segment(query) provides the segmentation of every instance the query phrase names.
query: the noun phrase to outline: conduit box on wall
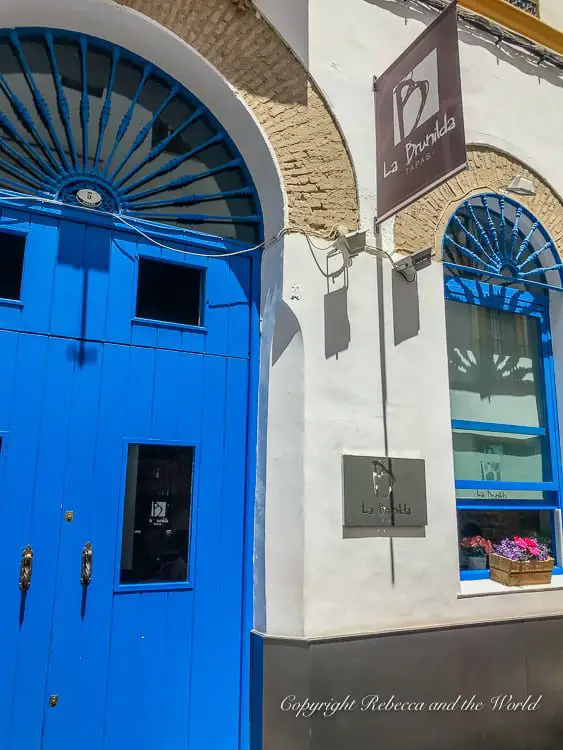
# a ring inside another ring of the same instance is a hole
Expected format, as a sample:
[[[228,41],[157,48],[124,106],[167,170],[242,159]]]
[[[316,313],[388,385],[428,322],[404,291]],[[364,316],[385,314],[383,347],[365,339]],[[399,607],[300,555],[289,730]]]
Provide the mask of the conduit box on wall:
[[[427,525],[427,506],[425,472],[425,461],[421,459],[343,455],[343,465],[344,527],[420,527]]]

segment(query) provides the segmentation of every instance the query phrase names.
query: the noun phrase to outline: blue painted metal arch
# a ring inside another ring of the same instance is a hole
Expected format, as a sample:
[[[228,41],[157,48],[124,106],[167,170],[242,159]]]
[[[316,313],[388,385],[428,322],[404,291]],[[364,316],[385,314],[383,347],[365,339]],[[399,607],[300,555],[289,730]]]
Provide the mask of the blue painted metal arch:
[[[450,275],[464,277],[496,285],[513,286],[541,293],[551,289],[563,291],[563,264],[554,243],[541,223],[526,207],[509,197],[501,194],[483,193],[467,199],[458,206],[450,218],[445,231],[442,247],[442,256],[444,265]]]
[[[127,50],[90,36],[66,31],[24,28],[0,30],[0,188],[30,195],[41,196],[78,206],[77,192],[82,189],[97,191],[100,198],[97,209],[136,220],[170,224],[244,242],[257,243],[262,237],[262,216],[257,192],[245,162],[232,140],[210,111],[186,89],[160,69]]]

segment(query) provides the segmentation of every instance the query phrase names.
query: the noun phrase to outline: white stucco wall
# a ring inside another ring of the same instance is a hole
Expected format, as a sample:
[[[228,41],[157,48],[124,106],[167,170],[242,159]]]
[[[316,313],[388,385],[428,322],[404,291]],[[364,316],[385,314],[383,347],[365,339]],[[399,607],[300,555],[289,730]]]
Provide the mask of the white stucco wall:
[[[256,0],[255,5],[258,10],[276,29],[303,63],[307,66],[308,60],[309,28],[309,0],[286,0],[282,3],[277,0]]]
[[[559,30],[563,30],[563,5],[560,0],[540,0],[539,5],[539,9],[540,19]]]
[[[296,605],[302,595],[303,634],[308,636],[360,632],[415,626],[512,618],[559,612],[563,606],[563,589],[471,596],[484,588],[460,586],[450,421],[442,269],[438,263],[418,274],[419,334],[395,344],[395,327],[405,331],[416,324],[416,305],[410,289],[393,280],[389,262],[383,261],[383,285],[378,287],[376,259],[367,253],[357,258],[349,270],[347,291],[338,291],[343,279],[327,283],[314,264],[304,238],[291,237],[286,244],[283,297],[299,324],[302,367],[290,366],[296,352],[289,347],[273,365],[269,402],[269,443],[266,502],[266,592],[268,633],[302,635]],[[327,96],[350,147],[358,178],[363,228],[371,229],[375,212],[375,148],[372,82],[436,15],[412,3],[379,0],[309,0],[309,63],[311,72]],[[460,24],[460,46],[467,141],[497,146],[535,169],[559,191],[563,193],[563,150],[558,148],[558,113],[563,109],[563,93],[551,71],[530,65],[517,51],[495,47],[493,39]],[[378,294],[384,298],[388,401],[388,441],[390,455],[426,458],[428,503],[428,525],[423,536],[379,537],[371,533],[342,532],[341,453],[381,454],[385,448],[381,382]],[[304,393],[303,457],[293,457],[296,474],[304,466],[304,483],[295,496],[289,446],[294,442],[297,424],[289,417],[294,392]],[[286,543],[300,533],[296,507],[303,511],[303,580],[288,563]],[[563,390],[563,345],[555,347]],[[344,347],[346,318],[349,322],[349,343]],[[563,312],[556,319],[563,339]],[[341,295],[327,302],[331,290]],[[323,252],[315,251],[324,268]]]

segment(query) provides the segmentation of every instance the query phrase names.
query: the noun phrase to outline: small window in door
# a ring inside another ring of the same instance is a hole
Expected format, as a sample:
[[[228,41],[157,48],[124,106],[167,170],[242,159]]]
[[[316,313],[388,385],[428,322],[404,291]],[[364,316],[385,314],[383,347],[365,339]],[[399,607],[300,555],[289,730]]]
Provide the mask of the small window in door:
[[[129,444],[122,537],[120,584],[172,582],[183,582],[188,581],[193,464],[194,447],[135,444]]]
[[[139,258],[136,315],[139,318],[197,326],[201,325],[201,300],[203,272],[197,268],[145,258]]]
[[[20,300],[26,237],[22,235],[14,234],[0,231],[0,298],[19,301]]]

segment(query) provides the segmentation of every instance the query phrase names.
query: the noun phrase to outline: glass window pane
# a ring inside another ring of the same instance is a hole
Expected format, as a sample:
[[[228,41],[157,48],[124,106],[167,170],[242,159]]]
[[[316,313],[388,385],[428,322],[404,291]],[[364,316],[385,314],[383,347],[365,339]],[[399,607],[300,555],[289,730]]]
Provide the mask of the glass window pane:
[[[544,422],[544,410],[542,388],[539,322],[536,318],[464,303],[447,300],[446,307],[447,337],[452,418],[485,422],[531,426],[542,426]]]
[[[197,268],[145,258],[139,258],[136,316],[142,318],[198,326],[201,321],[201,299],[203,272]]]
[[[169,581],[186,581],[188,577],[189,547],[189,533],[191,513],[192,475],[194,451],[192,447],[133,444],[129,445],[122,541],[120,583],[145,583]]]
[[[20,298],[23,269],[26,240],[24,236],[8,233],[0,232],[0,298],[14,300],[19,300]]]
[[[503,538],[516,536],[537,538],[539,543],[545,544],[553,555],[552,526],[553,520],[552,511],[532,510],[516,510],[472,511],[459,510],[458,515],[458,533],[459,543],[464,537],[481,536],[488,540],[493,544],[500,542]],[[469,560],[467,553],[459,546],[460,568],[463,570],[479,568],[479,563],[474,560]],[[481,561],[481,567],[488,567],[488,558]]]
[[[544,459],[544,438],[536,436],[490,432],[465,431],[453,430],[454,465],[455,479],[503,482],[535,482],[550,481],[549,472],[549,464]]]

